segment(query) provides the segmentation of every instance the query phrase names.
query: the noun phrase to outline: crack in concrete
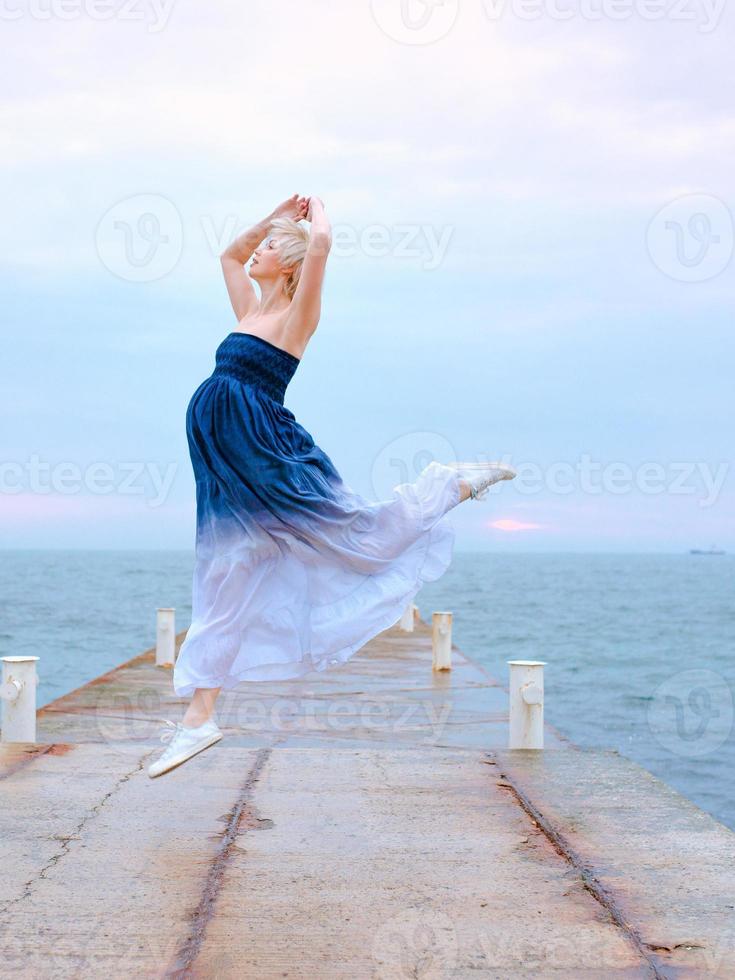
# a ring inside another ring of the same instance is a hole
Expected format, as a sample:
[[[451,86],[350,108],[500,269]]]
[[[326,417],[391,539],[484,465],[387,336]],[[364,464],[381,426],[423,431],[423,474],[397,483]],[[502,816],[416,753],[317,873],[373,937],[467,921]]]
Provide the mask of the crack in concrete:
[[[140,759],[135,768],[123,774],[101,800],[86,812],[76,827],[67,835],[55,834],[50,838],[60,841],[62,845],[60,851],[52,856],[34,877],[24,883],[24,890],[22,894],[6,903],[0,909],[0,916],[14,906],[30,897],[37,883],[45,879],[50,871],[55,868],[59,861],[69,853],[72,841],[81,839],[80,835],[88,822],[97,815],[110,797],[115,794],[124,783],[141,770],[149,752]]]

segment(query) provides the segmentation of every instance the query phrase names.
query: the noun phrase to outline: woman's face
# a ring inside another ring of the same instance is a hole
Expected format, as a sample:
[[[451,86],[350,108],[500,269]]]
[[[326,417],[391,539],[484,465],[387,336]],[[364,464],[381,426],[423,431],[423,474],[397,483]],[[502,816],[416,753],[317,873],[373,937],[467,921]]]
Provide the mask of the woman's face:
[[[249,269],[250,277],[257,280],[276,279],[281,272],[281,266],[278,251],[278,240],[269,236],[262,244],[255,249]]]

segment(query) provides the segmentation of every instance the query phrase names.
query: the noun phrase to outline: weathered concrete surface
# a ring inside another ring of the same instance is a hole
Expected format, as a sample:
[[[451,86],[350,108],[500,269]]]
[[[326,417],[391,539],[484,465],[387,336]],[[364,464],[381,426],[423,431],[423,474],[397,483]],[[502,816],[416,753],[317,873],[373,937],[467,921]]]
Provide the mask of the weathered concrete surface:
[[[564,977],[649,976],[642,958],[509,794],[499,786],[478,752],[454,749],[392,750],[227,748],[222,744],[160,779],[149,780],[142,767],[153,752],[124,754],[99,744],[78,745],[63,756],[45,755],[5,781],[3,819],[6,873],[0,884],[0,926],[5,971],[22,977],[119,977],[142,976],[354,978],[422,976]]]
[[[418,749],[414,751],[275,749],[267,761],[255,795],[254,821],[269,821],[246,831],[241,848],[231,855],[214,916],[196,953],[194,976],[293,976],[332,978],[493,976],[498,977],[647,976],[639,955],[506,792],[498,786],[476,753],[453,749]]]
[[[604,900],[617,920],[630,925],[665,970],[671,976],[735,977],[735,834],[644,769],[610,749],[606,751],[493,752],[498,773],[581,874],[591,890]]]
[[[0,745],[0,837],[4,843],[0,898],[3,973],[27,977],[177,977],[432,978],[482,976],[502,978],[723,977],[734,975],[731,956],[712,949],[727,889],[715,872],[718,860],[732,864],[732,835],[686,801],[636,768],[600,766],[596,753],[580,752],[547,729],[547,753],[507,753],[506,692],[484,670],[454,648],[452,672],[432,674],[430,628],[420,621],[414,634],[386,630],[346,665],[297,683],[243,685],[217,702],[224,740],[165,776],[151,781],[144,770],[159,751],[159,718],[181,718],[185,704],[172,694],[170,670],[154,668],[152,649],[40,711],[38,744]],[[707,961],[675,948],[684,934],[700,937]],[[703,861],[708,875],[695,884]]]
[[[211,753],[203,766],[204,753],[197,760],[195,789],[187,779],[169,780],[167,787],[157,786],[143,771],[151,752],[137,749],[125,753],[100,744],[75,745],[61,756],[41,755],[29,766],[0,781],[4,865],[0,885],[0,942],[3,954],[0,974],[33,978],[57,977],[160,976],[174,952],[193,908],[199,903],[211,866],[220,845],[223,822],[254,753]]]

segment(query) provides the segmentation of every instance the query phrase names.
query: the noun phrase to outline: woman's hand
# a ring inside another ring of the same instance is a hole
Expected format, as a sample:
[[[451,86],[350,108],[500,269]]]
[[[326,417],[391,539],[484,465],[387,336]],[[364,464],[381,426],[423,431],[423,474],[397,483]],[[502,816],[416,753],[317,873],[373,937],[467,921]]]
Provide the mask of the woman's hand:
[[[287,217],[297,221],[301,220],[305,218],[308,210],[308,200],[306,197],[294,194],[275,208],[270,217],[273,219],[281,217]]]
[[[324,205],[322,200],[319,197],[313,196],[307,199],[307,206],[306,221],[312,222],[313,220],[314,208],[324,210]]]

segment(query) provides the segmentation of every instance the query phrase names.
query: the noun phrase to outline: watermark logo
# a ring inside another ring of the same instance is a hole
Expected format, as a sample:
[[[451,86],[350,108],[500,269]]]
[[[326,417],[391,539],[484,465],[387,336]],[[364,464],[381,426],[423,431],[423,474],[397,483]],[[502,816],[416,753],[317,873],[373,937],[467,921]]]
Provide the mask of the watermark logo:
[[[411,45],[425,45],[433,43],[446,36],[455,24],[459,10],[459,0],[371,0],[371,9],[374,20],[381,30],[390,38],[402,44]]]
[[[138,194],[118,202],[108,209],[98,223],[95,236],[98,255],[105,267],[117,277],[130,282],[148,283],[163,278],[176,267],[183,254],[184,238],[182,216],[174,203],[162,195]],[[371,224],[360,228],[350,224],[335,224],[332,229],[331,256],[338,260],[359,257],[407,261],[426,271],[434,271],[444,264],[455,230],[453,225],[436,226],[425,222],[404,222],[392,224]],[[201,236],[196,244],[203,244],[210,256],[219,256],[233,239],[243,232],[238,217],[231,214],[219,223],[212,215],[204,214],[192,226]]]
[[[98,737],[112,750],[126,756],[136,751],[141,743],[152,742],[155,748],[163,750],[165,746],[159,737],[165,732],[164,717],[170,709],[159,688],[151,686],[142,688],[133,695],[101,688],[96,696],[95,709],[95,726]]]
[[[717,751],[730,736],[733,726],[733,696],[726,679],[715,671],[703,668],[681,671],[666,680],[656,689],[648,708],[647,719],[650,730],[658,742],[666,749],[676,755],[689,758],[703,757]]]
[[[713,278],[722,273],[731,260],[735,238],[732,214],[723,201],[711,195],[703,194],[689,194],[668,202],[650,221],[646,235],[646,244],[649,255],[658,269],[672,279],[683,282],[702,282]]]
[[[447,462],[456,459],[456,454],[450,441],[438,433],[430,431],[413,431],[404,434],[390,441],[375,455],[370,472],[372,494],[375,499],[382,500],[390,498],[395,487],[400,484],[415,482],[426,467],[433,461]]]
[[[456,929],[451,918],[443,912],[432,909],[418,909],[408,908],[381,924],[375,934],[372,949],[377,978],[381,980],[395,980],[412,977],[424,980],[441,980],[452,975],[457,965],[458,955],[458,939]]]
[[[153,194],[139,194],[116,203],[104,214],[97,227],[95,238],[98,255],[108,270],[121,279],[132,282],[150,282],[161,279],[173,270],[181,257],[183,246],[183,224],[181,216],[174,204],[164,196]]]

